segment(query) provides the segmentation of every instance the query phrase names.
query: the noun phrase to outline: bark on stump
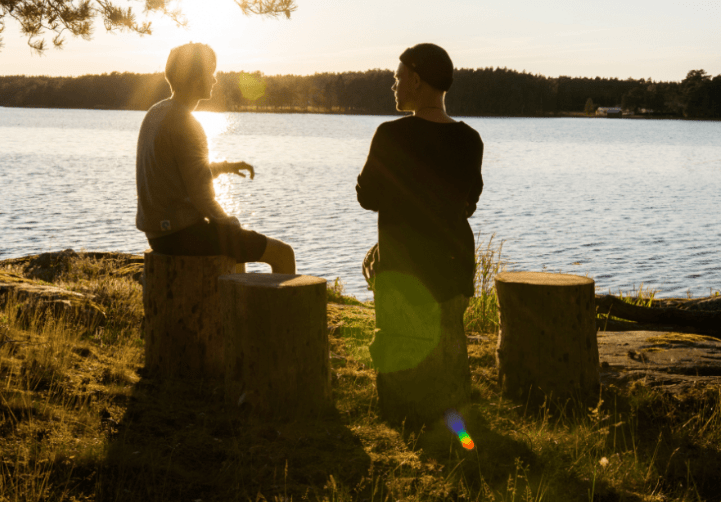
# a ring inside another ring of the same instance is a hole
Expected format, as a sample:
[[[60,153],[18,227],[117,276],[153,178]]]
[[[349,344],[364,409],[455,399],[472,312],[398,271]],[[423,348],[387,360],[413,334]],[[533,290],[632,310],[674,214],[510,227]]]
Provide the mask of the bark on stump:
[[[150,373],[166,377],[224,378],[224,359],[220,296],[218,288],[218,276],[234,272],[235,260],[225,256],[168,256],[155,253],[149,249],[145,252],[143,289],[145,344],[145,365]]]
[[[495,283],[499,308],[500,330],[496,356],[500,383],[505,394],[516,399],[540,402],[544,396],[556,398],[577,397],[596,397],[599,389],[599,357],[597,343],[594,283],[592,279],[575,275],[531,272],[502,272],[496,276]]]
[[[377,333],[369,348],[377,372],[376,381],[381,417],[396,425],[406,420],[406,425],[416,427],[424,423],[431,423],[440,418],[450,409],[458,409],[469,403],[471,386],[466,337],[463,324],[463,315],[469,300],[461,295],[442,303],[436,302],[417,279],[398,274],[383,272],[375,278],[375,305]]]
[[[226,404],[236,409],[246,402],[254,413],[265,417],[279,419],[319,414],[332,406],[326,307],[326,280],[314,276],[273,274],[238,274],[219,277],[221,295],[226,357],[225,380]]]

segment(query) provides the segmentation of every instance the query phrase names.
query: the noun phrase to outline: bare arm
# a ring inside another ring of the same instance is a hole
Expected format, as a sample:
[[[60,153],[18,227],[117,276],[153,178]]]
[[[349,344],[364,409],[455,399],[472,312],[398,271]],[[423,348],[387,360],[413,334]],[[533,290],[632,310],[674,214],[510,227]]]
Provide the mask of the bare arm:
[[[254,179],[255,174],[253,166],[245,162],[233,162],[224,161],[220,162],[214,162],[210,163],[210,167],[214,179],[215,178],[222,174],[233,174],[245,178],[246,176],[242,171],[248,171],[251,180]]]

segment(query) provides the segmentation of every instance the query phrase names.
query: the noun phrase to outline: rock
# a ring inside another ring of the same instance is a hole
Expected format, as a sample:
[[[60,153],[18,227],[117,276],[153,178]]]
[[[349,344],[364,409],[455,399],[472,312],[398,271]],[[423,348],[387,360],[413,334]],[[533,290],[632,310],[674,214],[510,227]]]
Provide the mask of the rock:
[[[625,386],[639,380],[662,391],[673,393],[681,393],[693,387],[708,386],[721,386],[720,340],[713,337],[687,333],[652,331],[626,331],[624,332],[598,332],[597,336],[600,364],[600,380],[603,385],[612,385]],[[468,336],[468,343],[473,345],[495,343],[495,337],[483,336]]]
[[[710,312],[721,311],[721,296],[719,295],[708,297],[691,299],[681,298],[655,299],[652,302],[651,307],[673,307],[680,309],[691,311],[708,311]]]
[[[720,385],[720,340],[712,337],[686,333],[651,331],[629,331],[625,332],[598,332],[598,346],[601,363],[600,379],[603,384],[625,385],[636,380],[643,380],[646,385],[659,387],[668,392],[678,393],[699,385]]]
[[[38,254],[15,259],[3,260],[0,264],[7,266],[13,266],[22,268],[24,276],[31,279],[38,279],[49,282],[53,281],[62,273],[69,269],[71,259],[79,256],[75,251],[71,249],[61,251]]]
[[[101,260],[113,262],[110,274],[116,276],[130,277],[140,283],[143,266],[143,256],[117,252],[82,252],[78,253],[71,249],[60,251],[33,255],[12,259],[0,260],[0,268],[9,266],[19,268],[26,278],[42,280],[48,282],[53,282],[70,270],[72,263],[84,259],[96,261]]]
[[[94,296],[66,290],[59,287],[32,281],[10,272],[0,271],[0,305],[4,306],[9,300],[19,302],[18,315],[30,321],[33,316],[41,316],[48,312],[56,317],[65,316],[91,327],[103,323],[106,317],[103,308],[93,301]]]

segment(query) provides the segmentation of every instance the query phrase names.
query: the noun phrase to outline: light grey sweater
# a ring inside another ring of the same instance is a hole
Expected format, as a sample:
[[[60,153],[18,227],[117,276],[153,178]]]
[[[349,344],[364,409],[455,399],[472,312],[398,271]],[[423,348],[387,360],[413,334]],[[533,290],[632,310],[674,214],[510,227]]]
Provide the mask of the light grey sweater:
[[[171,99],[166,99],[152,106],[143,120],[139,135],[137,149],[136,172],[138,203],[136,225],[149,238],[155,238],[170,234],[192,225],[206,218],[215,222],[238,224],[238,219],[227,214],[214,198],[213,178],[221,173],[223,163],[209,163],[207,140],[202,126],[192,115],[187,107]]]

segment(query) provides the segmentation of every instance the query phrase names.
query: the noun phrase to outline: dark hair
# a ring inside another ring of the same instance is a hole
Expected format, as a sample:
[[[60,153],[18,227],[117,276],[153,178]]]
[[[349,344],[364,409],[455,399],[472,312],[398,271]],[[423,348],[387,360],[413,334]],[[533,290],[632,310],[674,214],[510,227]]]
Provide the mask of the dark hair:
[[[214,51],[210,46],[200,43],[189,43],[173,48],[170,53],[165,68],[165,77],[171,87],[172,91],[178,90],[198,77],[207,69],[215,70],[216,64],[216,55]]]
[[[454,68],[451,59],[444,49],[434,44],[428,43],[422,43],[407,49],[400,55],[400,61],[419,75],[421,79],[436,89],[447,92],[452,85]]]

